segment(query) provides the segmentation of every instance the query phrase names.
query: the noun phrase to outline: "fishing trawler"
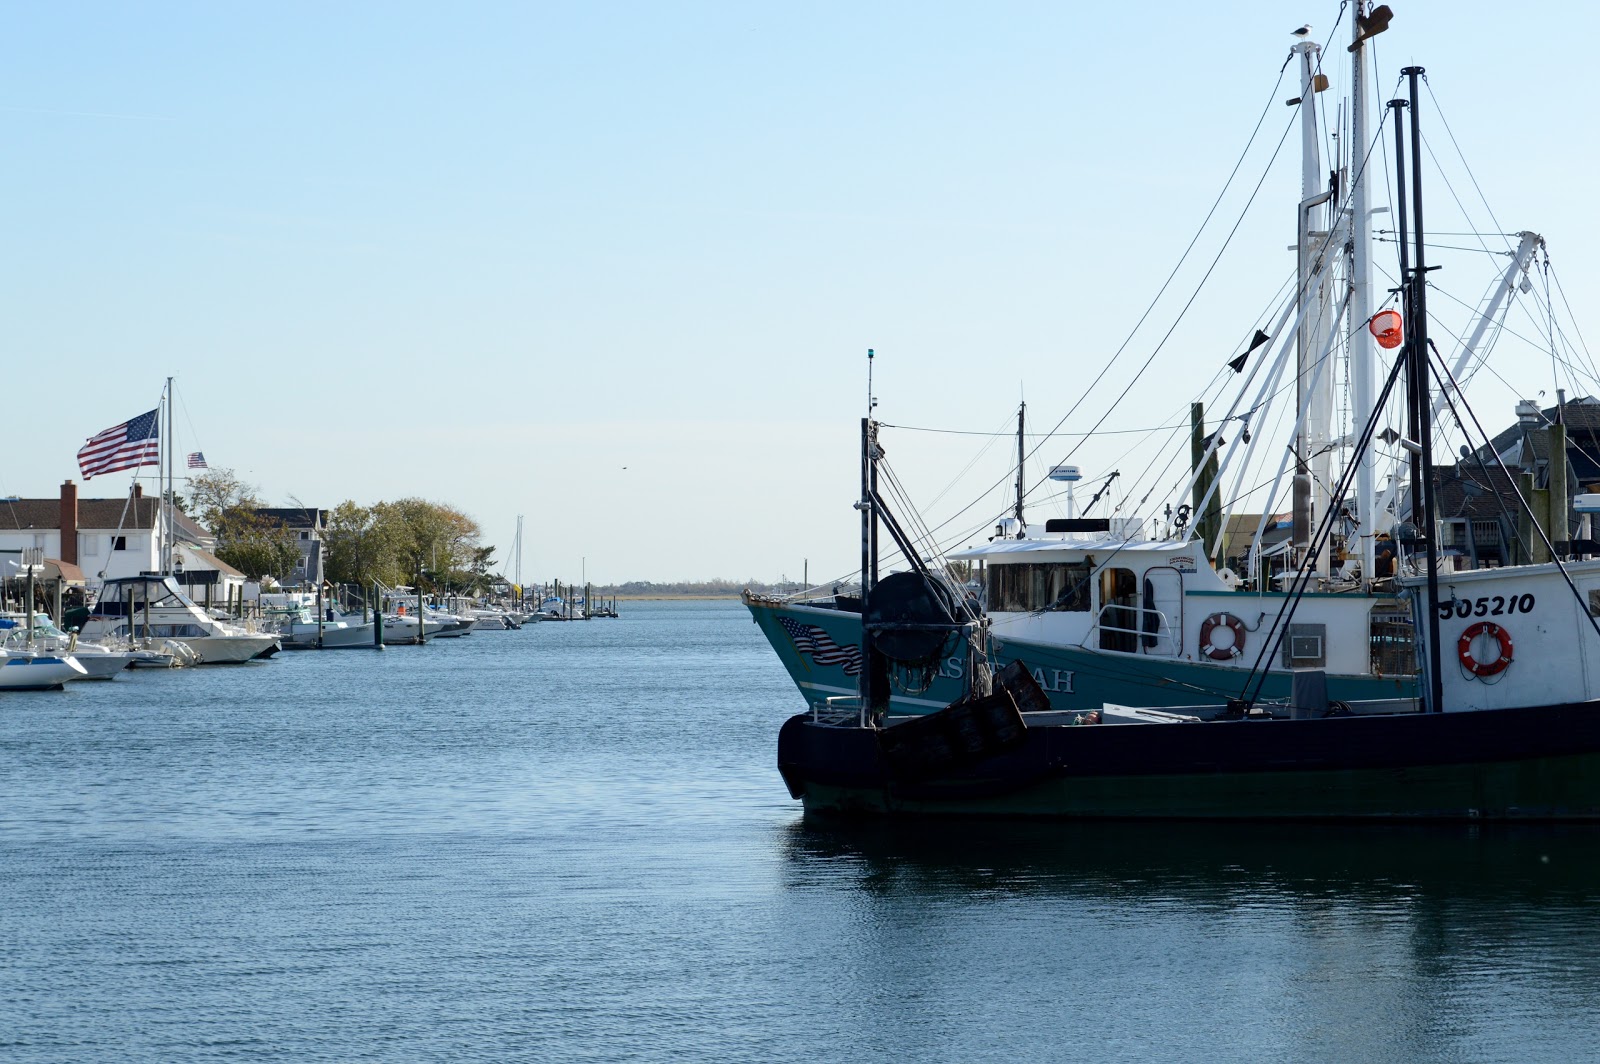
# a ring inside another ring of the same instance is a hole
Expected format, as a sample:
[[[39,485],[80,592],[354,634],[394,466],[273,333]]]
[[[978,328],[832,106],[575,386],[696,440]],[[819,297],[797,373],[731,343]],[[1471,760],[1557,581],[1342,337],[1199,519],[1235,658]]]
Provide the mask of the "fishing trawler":
[[[1022,663],[1054,709],[1082,710],[1109,702],[1174,706],[1233,697],[1248,685],[1267,698],[1288,698],[1295,669],[1323,669],[1334,697],[1345,700],[1411,696],[1414,692],[1417,629],[1393,568],[1396,540],[1409,526],[1404,449],[1377,458],[1373,447],[1356,448],[1359,426],[1336,423],[1335,374],[1347,354],[1343,384],[1349,410],[1374,410],[1380,351],[1401,340],[1400,312],[1374,308],[1368,162],[1375,136],[1368,120],[1366,40],[1387,27],[1391,12],[1379,6],[1353,23],[1349,136],[1331,183],[1319,149],[1321,48],[1304,40],[1291,49],[1300,78],[1301,178],[1294,290],[1228,365],[1239,378],[1237,395],[1209,429],[1199,405],[1190,412],[1190,475],[1160,519],[1079,513],[1038,523],[1027,520],[1023,411],[1018,414],[1015,504],[984,541],[946,552],[924,540],[895,544],[907,558],[941,555],[952,576],[950,593],[986,615],[996,664]],[[862,665],[860,580],[782,599],[746,593],[743,600],[809,705],[856,696]],[[1452,379],[1465,380],[1506,309],[1522,290],[1542,237],[1525,231],[1496,277],[1450,362]],[[893,712],[933,712],[960,696],[970,679],[963,654],[954,651],[916,670],[894,669],[887,680]],[[1272,544],[1272,510],[1245,515],[1239,502],[1259,478],[1269,480],[1267,497],[1291,496],[1285,539]],[[1310,547],[1314,528],[1331,521],[1330,543],[1317,554]],[[1287,441],[1262,429],[1276,418],[1293,425]],[[1052,466],[1051,481],[1077,480],[1076,466]],[[876,485],[863,481],[860,506],[875,505]],[[879,449],[877,424],[864,447]],[[1333,488],[1343,479],[1349,488],[1336,500]],[[1399,435],[1380,425],[1382,438],[1395,442]],[[1242,527],[1243,548],[1230,542]]]
[[[788,789],[810,812],[1132,818],[1453,819],[1600,820],[1600,588],[1600,561],[1567,558],[1535,520],[1530,521],[1551,561],[1457,572],[1443,564],[1433,451],[1435,404],[1470,414],[1458,381],[1428,343],[1427,272],[1421,214],[1418,67],[1408,67],[1409,99],[1392,103],[1400,204],[1414,202],[1414,227],[1399,213],[1403,345],[1355,442],[1370,448],[1385,404],[1404,379],[1411,529],[1398,539],[1394,596],[1409,606],[1420,652],[1414,695],[1366,701],[1337,697],[1326,669],[1297,669],[1285,704],[1265,701],[1263,677],[1220,704],[1106,703],[1090,711],[1058,710],[1020,658],[991,671],[990,621],[952,600],[944,573],[915,560],[910,571],[875,580],[876,556],[864,558],[860,600],[859,689],[855,698],[819,702],[782,726],[777,760]],[[917,667],[957,646],[967,660],[965,691],[947,708],[915,717],[897,712],[890,689],[893,672]],[[1311,533],[1306,561],[1286,587],[1285,625],[1293,626],[1317,582],[1316,558],[1330,546],[1338,511],[1330,508]],[[863,544],[874,543],[880,519],[898,542],[899,524],[870,490],[863,511]],[[878,460],[870,419],[863,422],[863,478],[870,484]],[[1403,105],[1409,107],[1411,183],[1406,185]],[[1332,499],[1341,501],[1356,478],[1353,468],[1341,476]],[[1527,499],[1514,500],[1533,519]]]

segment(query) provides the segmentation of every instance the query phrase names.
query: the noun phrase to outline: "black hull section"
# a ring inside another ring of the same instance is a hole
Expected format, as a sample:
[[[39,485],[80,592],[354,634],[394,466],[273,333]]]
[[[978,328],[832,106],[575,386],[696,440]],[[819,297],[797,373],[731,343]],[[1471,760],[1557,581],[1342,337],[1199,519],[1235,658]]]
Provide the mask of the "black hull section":
[[[890,764],[873,730],[819,725],[800,715],[785,722],[779,739],[779,768],[793,796],[804,799],[808,810],[877,813],[1180,818],[1425,818],[1600,819],[1600,703],[1592,702],[1498,711],[1140,725],[1030,726],[1021,745],[933,778],[911,779]]]

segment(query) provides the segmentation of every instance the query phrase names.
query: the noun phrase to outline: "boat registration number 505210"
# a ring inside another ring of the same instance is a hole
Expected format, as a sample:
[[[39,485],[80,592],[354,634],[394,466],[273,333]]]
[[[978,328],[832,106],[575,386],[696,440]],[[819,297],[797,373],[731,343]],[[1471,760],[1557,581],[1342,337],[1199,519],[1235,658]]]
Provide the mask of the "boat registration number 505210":
[[[1457,599],[1437,604],[1439,619],[1497,616],[1531,612],[1535,604],[1535,596],[1529,592],[1521,595],[1504,596],[1500,595],[1478,597],[1474,599]]]

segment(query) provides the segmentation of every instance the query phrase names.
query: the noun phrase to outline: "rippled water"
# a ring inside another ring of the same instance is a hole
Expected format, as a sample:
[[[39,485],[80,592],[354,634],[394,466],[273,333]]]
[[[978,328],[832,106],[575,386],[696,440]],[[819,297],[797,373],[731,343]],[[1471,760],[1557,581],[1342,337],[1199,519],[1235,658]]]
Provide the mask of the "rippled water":
[[[6,1061],[353,1060],[950,1060],[1200,1060],[1501,1061],[1593,1059],[1600,1035],[1600,835],[1593,832],[982,824],[845,826],[804,822],[773,768],[776,729],[799,699],[742,608],[732,603],[633,603],[618,621],[543,625],[414,648],[298,654],[251,666],[128,676],[55,694],[0,695],[0,1058]]]

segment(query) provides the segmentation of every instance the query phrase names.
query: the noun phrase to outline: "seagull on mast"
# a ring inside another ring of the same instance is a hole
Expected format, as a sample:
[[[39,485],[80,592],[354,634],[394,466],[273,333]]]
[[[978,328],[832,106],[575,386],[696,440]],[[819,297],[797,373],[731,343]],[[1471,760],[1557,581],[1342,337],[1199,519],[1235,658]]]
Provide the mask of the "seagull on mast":
[[[1313,27],[1308,23],[1293,31],[1292,35],[1303,40],[1309,37]]]

